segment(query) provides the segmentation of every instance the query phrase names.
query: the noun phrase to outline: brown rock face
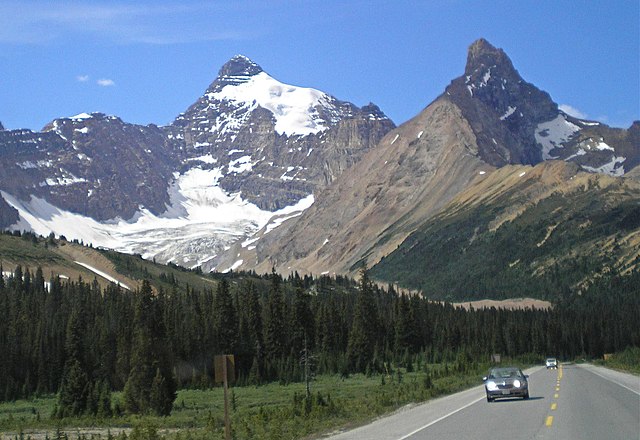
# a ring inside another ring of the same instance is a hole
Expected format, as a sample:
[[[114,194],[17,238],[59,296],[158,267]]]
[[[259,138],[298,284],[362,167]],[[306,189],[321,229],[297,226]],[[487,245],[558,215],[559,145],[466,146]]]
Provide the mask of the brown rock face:
[[[257,261],[258,272],[276,264],[284,272],[291,270],[316,273],[329,272],[355,272],[359,263],[364,260],[374,262],[393,249],[424,219],[433,214],[478,175],[479,170],[490,170],[491,166],[484,164],[478,159],[474,134],[457,107],[449,99],[441,98],[432,104],[419,115],[385,136],[376,148],[365,154],[361,160],[345,172],[329,187],[317,195],[316,203],[296,221],[282,226],[271,232],[259,242],[253,258],[248,256],[246,261]]]
[[[640,143],[636,141],[639,123],[626,131],[575,119],[561,112],[547,93],[524,81],[505,52],[480,39],[470,46],[464,75],[452,81],[443,94],[416,117],[387,134],[379,144],[316,196],[316,203],[300,216],[261,238],[253,251],[234,247],[230,252],[234,258],[240,254],[247,267],[267,272],[275,264],[280,271],[356,273],[357,265],[366,260],[371,266],[391,252],[414,230],[431,217],[474,181],[484,179],[492,170],[511,164],[538,164],[544,159],[539,137],[555,135],[540,127],[557,119],[560,124],[575,127],[575,132],[565,139],[558,139],[552,155],[575,163],[568,168],[600,166],[624,154],[625,171],[633,169],[640,159]],[[604,151],[587,147],[604,140],[612,147]],[[620,173],[619,169],[611,168],[612,173]]]

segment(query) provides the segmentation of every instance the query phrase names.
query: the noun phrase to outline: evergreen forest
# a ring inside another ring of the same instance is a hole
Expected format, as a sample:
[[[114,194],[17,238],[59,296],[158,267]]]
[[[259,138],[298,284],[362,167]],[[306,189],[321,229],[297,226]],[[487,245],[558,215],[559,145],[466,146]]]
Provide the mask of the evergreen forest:
[[[114,284],[102,289],[96,281],[49,279],[50,287],[46,288],[42,270],[17,266],[7,280],[0,277],[0,399],[7,401],[36,395],[57,394],[56,418],[86,414],[107,417],[113,413],[170,414],[177,389],[213,387],[213,358],[221,353],[235,354],[236,386],[300,382],[309,374],[376,374],[392,364],[409,370],[421,362],[485,362],[493,352],[510,357],[523,356],[536,361],[552,354],[562,359],[597,358],[604,354],[640,346],[640,327],[636,324],[640,311],[640,273],[602,276],[579,294],[563,294],[550,310],[467,309],[380,287],[372,282],[365,267],[357,280],[339,276],[302,277],[294,273],[285,278],[275,272],[261,276],[251,273],[214,274],[215,288],[201,290],[174,282],[170,289],[144,281],[136,291],[127,291]],[[123,401],[112,402],[112,391],[123,391]]]

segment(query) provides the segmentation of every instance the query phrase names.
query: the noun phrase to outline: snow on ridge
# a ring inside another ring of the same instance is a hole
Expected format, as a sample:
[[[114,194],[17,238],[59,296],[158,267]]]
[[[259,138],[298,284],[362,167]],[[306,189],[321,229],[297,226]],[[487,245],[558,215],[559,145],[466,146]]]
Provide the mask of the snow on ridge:
[[[601,151],[606,150],[608,150],[615,151],[613,147],[609,146],[609,145],[602,141],[600,141],[595,147],[596,149]]]
[[[577,157],[582,156],[587,154],[585,150],[581,147],[580,147],[577,152],[570,156],[566,158],[565,157],[565,161],[569,161],[574,158]]]
[[[228,173],[235,173],[240,174],[247,171],[251,171],[253,166],[250,155],[246,155],[237,159],[230,161],[228,165]]]
[[[232,101],[249,106],[258,105],[272,112],[276,121],[275,130],[280,134],[289,135],[306,135],[313,134],[326,130],[325,121],[320,118],[315,106],[329,106],[331,98],[323,92],[310,88],[306,88],[289,85],[279,82],[265,72],[261,72],[252,76],[246,81],[239,84],[229,84],[216,93],[207,94],[214,99]]]
[[[83,112],[74,116],[68,118],[74,121],[80,121],[93,118],[93,116],[94,115]]]
[[[197,161],[208,164],[214,164],[218,162],[218,159],[213,157],[213,155],[209,153],[205,155],[186,159],[187,162]]]
[[[31,196],[28,201],[22,201],[1,190],[3,198],[20,213],[19,221],[8,229],[27,230],[46,237],[52,232],[96,246],[100,246],[128,253],[139,253],[145,258],[159,257],[161,261],[179,257],[186,266],[196,266],[211,259],[240,240],[246,240],[267,225],[269,232],[289,218],[297,216],[314,203],[312,194],[300,200],[295,204],[274,212],[263,210],[254,204],[244,200],[239,194],[228,194],[217,185],[223,175],[221,167],[207,170],[196,167],[182,174],[174,173],[174,180],[169,187],[170,202],[163,214],[155,215],[142,206],[133,218],[126,220],[117,218],[101,223],[89,217],[63,210],[38,197]]]
[[[582,165],[582,168],[588,171],[598,173],[603,173],[618,177],[623,176],[625,171],[622,165],[625,160],[626,162],[626,157],[617,157],[613,155],[610,161],[598,167],[593,167]]]
[[[97,269],[85,263],[84,263],[77,261],[73,261],[77,264],[84,267],[109,281],[121,286],[122,287],[128,290],[131,290],[130,287],[114,278],[104,272]]]
[[[243,260],[242,259],[238,259],[231,267],[221,272],[224,273],[228,273],[236,269],[242,265],[243,264]]]
[[[556,118],[538,125],[535,131],[535,138],[542,148],[542,156],[543,160],[557,159],[557,156],[551,156],[550,152],[555,148],[561,148],[563,147],[562,143],[568,141],[581,128],[567,120],[563,114],[559,114]]]
[[[500,120],[504,120],[506,119],[514,113],[517,108],[517,107],[508,106],[508,108],[506,112],[500,117]]]
[[[40,182],[39,185],[40,187],[49,186],[67,186],[72,185],[76,183],[84,183],[89,182],[83,178],[79,178],[71,174],[67,176],[52,178],[47,178],[44,182]]]
[[[487,72],[484,75],[480,84],[479,85],[480,88],[486,86],[491,77],[491,68],[489,68]]]

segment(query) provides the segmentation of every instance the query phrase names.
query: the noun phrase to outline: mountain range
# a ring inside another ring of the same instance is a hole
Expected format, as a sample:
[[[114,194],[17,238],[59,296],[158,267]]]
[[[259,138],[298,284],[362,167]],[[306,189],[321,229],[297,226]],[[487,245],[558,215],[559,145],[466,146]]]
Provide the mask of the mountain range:
[[[282,272],[353,274],[366,261],[379,279],[427,291],[430,281],[414,274],[435,267],[421,264],[420,257],[433,259],[444,252],[437,239],[485,242],[504,226],[535,221],[531,235],[539,244],[552,226],[547,215],[561,225],[585,225],[573,222],[578,215],[589,217],[589,201],[602,210],[601,224],[611,225],[623,217],[623,228],[598,228],[597,238],[571,237],[577,249],[593,249],[617,237],[620,270],[632,270],[637,263],[639,226],[636,221],[640,156],[640,121],[623,130],[597,122],[579,119],[562,112],[548,94],[522,78],[504,51],[481,39],[470,45],[465,71],[417,116],[397,127],[374,103],[361,108],[320,91],[281,83],[248,58],[238,55],[225,64],[201,97],[167,127],[130,125],[115,117],[93,112],[54,120],[40,131],[0,129],[0,227],[31,230],[41,235],[56,234],[166,262],[209,270],[245,269],[268,272],[273,266]],[[527,276],[539,277],[558,258],[540,254],[527,260]],[[464,235],[445,227],[476,215],[483,221],[465,224]],[[610,263],[602,263],[572,281],[575,286]],[[564,218],[538,207],[548,203],[568,214]],[[464,246],[458,246],[448,259],[465,259]],[[457,286],[456,291],[475,288],[471,282]],[[490,297],[490,284],[477,290]],[[449,278],[461,267],[448,267]],[[556,224],[550,234],[564,229]]]

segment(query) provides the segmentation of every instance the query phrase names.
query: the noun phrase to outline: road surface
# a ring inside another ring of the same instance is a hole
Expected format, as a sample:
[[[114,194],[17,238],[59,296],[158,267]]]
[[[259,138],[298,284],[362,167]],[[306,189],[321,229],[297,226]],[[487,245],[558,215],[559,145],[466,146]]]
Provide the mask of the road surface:
[[[526,371],[530,376],[530,400],[504,399],[488,403],[482,386],[431,401],[421,405],[405,409],[357,429],[331,436],[330,440],[424,440],[429,439],[448,440],[469,439],[480,440],[552,439],[581,440],[585,439],[628,440],[640,439],[640,377],[590,365],[563,364],[558,370],[547,370],[543,367],[536,367]]]

